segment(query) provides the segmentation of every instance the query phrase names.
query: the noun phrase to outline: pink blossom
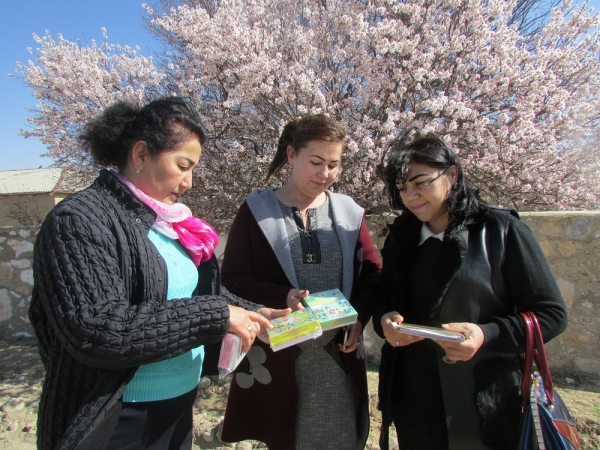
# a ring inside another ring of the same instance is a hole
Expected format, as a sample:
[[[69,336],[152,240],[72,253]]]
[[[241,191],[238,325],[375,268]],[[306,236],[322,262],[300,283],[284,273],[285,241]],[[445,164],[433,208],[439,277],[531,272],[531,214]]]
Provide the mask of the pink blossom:
[[[555,8],[547,24],[528,41],[508,22],[515,2],[502,0],[478,1],[400,2],[389,0],[315,2],[310,0],[222,0],[206,11],[199,1],[160,11],[146,6],[151,30],[169,49],[155,60],[136,49],[109,44],[107,40],[87,47],[48,35],[36,38],[35,60],[17,66],[26,83],[32,87],[39,102],[30,119],[32,129],[23,133],[43,140],[56,164],[95,170],[77,145],[76,136],[82,124],[116,98],[144,102],[158,95],[177,94],[193,99],[210,131],[193,192],[185,199],[210,218],[230,218],[246,195],[255,187],[261,187],[282,126],[303,113],[326,112],[341,122],[349,134],[343,169],[335,190],[352,194],[361,205],[376,210],[387,205],[377,169],[389,141],[402,129],[415,126],[441,133],[461,153],[468,180],[491,203],[523,209],[569,209],[598,208],[600,197],[599,137],[600,85],[600,53],[599,14],[591,15],[584,6]]]

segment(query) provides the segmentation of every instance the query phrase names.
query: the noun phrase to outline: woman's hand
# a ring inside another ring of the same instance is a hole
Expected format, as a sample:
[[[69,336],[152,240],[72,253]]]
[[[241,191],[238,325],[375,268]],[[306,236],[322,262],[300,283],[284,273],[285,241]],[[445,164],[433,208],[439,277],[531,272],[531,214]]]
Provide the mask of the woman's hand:
[[[277,309],[262,307],[264,308],[259,308],[256,312],[260,314],[264,317],[270,321],[277,318],[282,317],[292,312],[292,308],[281,309]]]
[[[484,340],[484,336],[480,327],[472,323],[452,323],[448,324],[443,324],[441,328],[460,332],[465,336],[465,340],[462,343],[435,340],[444,350],[446,353],[446,359],[451,362],[462,361],[468,361],[474,356],[483,344]]]
[[[264,308],[260,308],[255,312],[257,312],[270,321],[279,317],[282,317],[292,312],[291,308],[281,309]],[[267,344],[271,343],[270,342],[266,328],[260,325],[257,336],[258,339]]]
[[[422,340],[425,338],[410,335],[403,333],[399,333],[397,325],[392,324],[394,323],[399,324],[403,322],[403,317],[395,310],[383,315],[381,319],[381,326],[387,342],[394,347],[406,346]]]
[[[230,312],[230,327],[228,331],[239,336],[242,341],[242,351],[247,352],[250,348],[255,338],[260,331],[262,326],[269,329],[273,328],[269,320],[258,312],[249,311],[239,307],[228,305]]]
[[[286,299],[286,303],[287,307],[292,309],[292,311],[301,310],[305,307],[301,304],[302,299],[309,295],[309,290],[291,289],[288,294]]]
[[[360,338],[362,333],[362,324],[358,321],[353,324],[345,327],[344,328],[346,334],[347,332],[347,338],[345,343],[337,344],[341,352],[348,353],[355,351],[358,347],[360,342]]]

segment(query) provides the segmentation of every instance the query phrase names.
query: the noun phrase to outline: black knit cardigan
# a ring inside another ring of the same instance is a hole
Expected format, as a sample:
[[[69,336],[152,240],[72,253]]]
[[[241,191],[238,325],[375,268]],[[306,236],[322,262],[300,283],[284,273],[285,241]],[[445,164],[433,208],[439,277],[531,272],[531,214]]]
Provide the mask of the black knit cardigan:
[[[103,448],[117,420],[124,388],[140,365],[171,358],[201,345],[220,341],[229,327],[229,304],[255,310],[260,306],[241,299],[221,288],[218,265],[215,257],[199,266],[199,283],[192,298],[166,301],[167,273],[166,265],[158,251],[147,237],[156,215],[108,170],[103,170],[93,185],[65,199],[51,211],[42,225],[34,247],[34,284],[29,316],[40,346],[40,352],[46,373],[39,409],[37,438],[39,449]]]

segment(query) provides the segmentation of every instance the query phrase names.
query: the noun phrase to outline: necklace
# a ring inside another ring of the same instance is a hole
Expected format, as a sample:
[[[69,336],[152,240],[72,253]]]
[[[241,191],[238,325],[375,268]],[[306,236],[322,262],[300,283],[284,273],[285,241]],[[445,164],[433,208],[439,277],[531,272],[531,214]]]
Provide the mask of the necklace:
[[[305,213],[306,215],[306,227],[303,218],[302,211],[296,207],[292,207],[293,217],[299,233],[302,248],[303,260],[304,264],[321,264],[321,254],[320,243],[317,234],[317,230],[316,209],[307,209]]]

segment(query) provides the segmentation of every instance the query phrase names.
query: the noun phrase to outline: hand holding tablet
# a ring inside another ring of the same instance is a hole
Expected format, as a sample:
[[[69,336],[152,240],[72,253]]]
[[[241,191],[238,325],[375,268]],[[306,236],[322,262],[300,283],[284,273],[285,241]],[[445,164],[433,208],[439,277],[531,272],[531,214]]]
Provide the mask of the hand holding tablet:
[[[392,325],[401,333],[432,339],[453,342],[464,342],[465,337],[461,332],[448,330],[440,328],[404,323],[399,324],[392,321]]]

